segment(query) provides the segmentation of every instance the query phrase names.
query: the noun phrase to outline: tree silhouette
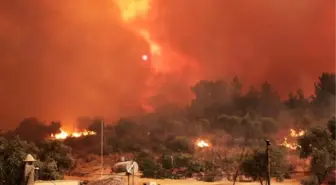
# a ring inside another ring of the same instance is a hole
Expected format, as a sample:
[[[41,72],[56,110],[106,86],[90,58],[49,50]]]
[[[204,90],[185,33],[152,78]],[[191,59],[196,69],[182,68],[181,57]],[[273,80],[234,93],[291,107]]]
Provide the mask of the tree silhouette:
[[[313,96],[312,97],[312,103],[311,101],[314,111],[314,113],[319,117],[330,117],[334,115],[335,113],[335,90],[336,86],[335,77],[335,73],[323,73],[315,84],[315,92]]]

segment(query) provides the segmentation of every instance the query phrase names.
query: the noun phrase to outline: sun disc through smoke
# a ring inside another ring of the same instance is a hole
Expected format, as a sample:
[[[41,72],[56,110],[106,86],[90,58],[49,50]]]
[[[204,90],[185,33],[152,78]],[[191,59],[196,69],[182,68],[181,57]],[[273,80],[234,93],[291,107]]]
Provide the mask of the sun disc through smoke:
[[[147,61],[148,59],[148,57],[145,53],[143,56],[142,54],[142,59],[143,61]]]

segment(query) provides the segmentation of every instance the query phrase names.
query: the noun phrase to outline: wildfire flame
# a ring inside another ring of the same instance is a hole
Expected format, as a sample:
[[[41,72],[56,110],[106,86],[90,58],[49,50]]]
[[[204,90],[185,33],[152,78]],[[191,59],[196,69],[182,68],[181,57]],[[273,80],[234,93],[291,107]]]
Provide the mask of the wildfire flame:
[[[295,142],[289,142],[287,137],[285,137],[283,143],[282,141],[281,146],[283,146],[292,150],[297,150],[295,149],[302,147]],[[290,129],[290,137],[292,138],[296,138],[304,135],[306,133],[304,132],[306,131],[302,130],[297,131],[293,129]]]
[[[203,140],[197,140],[196,142],[196,146],[200,148],[210,147],[209,146],[209,144]]]
[[[60,129],[60,132],[55,134],[51,134],[51,138],[54,139],[59,140],[63,140],[69,138],[76,138],[92,135],[96,135],[96,132],[92,131],[85,130],[81,132],[75,132],[69,133],[65,131],[62,129]]]
[[[305,131],[302,130],[298,131],[293,130],[295,129],[290,129],[290,133],[291,137],[296,137],[294,138],[302,136],[305,134]]]
[[[290,143],[288,142],[286,137],[285,136],[284,141],[281,145],[286,147],[287,148],[291,149],[292,150],[296,150],[297,148],[301,148],[301,146],[296,143]]]

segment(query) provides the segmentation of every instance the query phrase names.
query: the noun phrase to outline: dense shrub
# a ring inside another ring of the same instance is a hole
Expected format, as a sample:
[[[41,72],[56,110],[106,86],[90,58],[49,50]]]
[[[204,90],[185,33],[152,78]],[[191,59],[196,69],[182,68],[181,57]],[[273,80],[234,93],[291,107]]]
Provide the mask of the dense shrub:
[[[243,173],[252,178],[258,181],[262,184],[266,179],[267,175],[267,171],[264,169],[267,169],[267,160],[265,151],[261,150],[256,150],[253,155],[248,156],[243,162],[241,166]],[[284,151],[280,148],[274,147],[272,147],[270,151],[270,160],[271,172],[271,176],[276,178],[278,182],[279,181],[283,181],[284,180],[284,176],[285,174],[288,170],[289,165],[285,162],[285,155]]]
[[[34,144],[23,141],[20,138],[16,137],[15,138],[8,140],[4,138],[0,138],[0,185],[16,185],[21,183],[23,177],[24,163],[23,161],[27,154],[32,154],[36,158],[42,161],[37,161],[36,166],[40,168],[39,171],[39,176],[41,179],[50,180],[59,179],[63,177],[63,173],[71,169],[74,165],[74,160],[71,154],[71,148],[61,143],[53,141],[49,141],[39,145],[38,149]]]
[[[191,140],[186,137],[177,137],[171,136],[173,137],[169,137],[166,142],[167,146],[167,148],[171,149],[172,151],[179,152],[192,153],[193,151],[193,144]]]

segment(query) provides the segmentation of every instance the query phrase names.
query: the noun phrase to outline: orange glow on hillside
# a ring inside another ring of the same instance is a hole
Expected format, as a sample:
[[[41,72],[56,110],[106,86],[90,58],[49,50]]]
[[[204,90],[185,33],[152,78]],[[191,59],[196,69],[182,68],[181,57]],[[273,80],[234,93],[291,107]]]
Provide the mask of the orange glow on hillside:
[[[54,139],[59,140],[63,140],[69,138],[76,138],[83,137],[91,135],[95,135],[97,134],[93,131],[83,130],[85,131],[79,132],[75,132],[69,133],[71,132],[66,132],[66,131],[62,129],[61,128],[59,133],[51,134],[51,138]]]
[[[200,139],[196,141],[196,146],[200,148],[205,148],[210,147],[210,144],[203,140]]]

